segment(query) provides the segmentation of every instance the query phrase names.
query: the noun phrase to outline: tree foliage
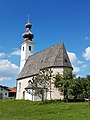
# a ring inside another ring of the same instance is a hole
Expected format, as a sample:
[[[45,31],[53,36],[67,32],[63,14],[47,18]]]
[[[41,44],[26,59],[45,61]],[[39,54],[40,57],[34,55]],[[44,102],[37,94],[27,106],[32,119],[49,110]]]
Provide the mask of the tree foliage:
[[[59,89],[59,91],[63,93],[64,97],[64,99],[68,100],[66,99],[71,98],[76,99],[79,98],[90,98],[90,75],[86,75],[88,76],[86,78],[82,78],[78,77],[80,78],[75,78],[75,75],[71,75],[73,74],[67,71],[65,71],[63,75],[62,75],[58,73],[56,74],[55,79],[55,87]]]
[[[52,73],[53,73],[51,69],[46,69],[48,68],[40,70],[38,74],[35,76],[33,78],[31,82],[31,85],[34,92],[34,95],[36,95],[41,98],[43,103],[44,103],[46,98],[45,97],[46,92],[49,90],[50,92],[50,100],[51,98],[51,91],[52,77]]]
[[[70,83],[71,79],[72,81],[73,76],[71,72],[69,71],[64,71],[63,75],[62,75],[59,73],[56,74],[55,78],[55,82],[54,83],[56,88],[58,88],[60,92],[62,92],[64,96],[64,99],[68,99],[68,91]]]

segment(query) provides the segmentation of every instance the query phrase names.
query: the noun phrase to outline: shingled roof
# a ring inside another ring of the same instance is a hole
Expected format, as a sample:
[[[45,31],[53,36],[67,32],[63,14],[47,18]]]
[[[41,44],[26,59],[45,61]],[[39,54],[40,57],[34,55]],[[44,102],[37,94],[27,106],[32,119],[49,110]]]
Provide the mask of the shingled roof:
[[[40,69],[54,67],[65,67],[73,69],[68,56],[66,50],[64,46],[64,43],[60,43],[58,44],[57,44],[40,52],[33,55],[29,56],[25,64],[18,77],[17,80],[24,78],[29,77],[38,73]]]

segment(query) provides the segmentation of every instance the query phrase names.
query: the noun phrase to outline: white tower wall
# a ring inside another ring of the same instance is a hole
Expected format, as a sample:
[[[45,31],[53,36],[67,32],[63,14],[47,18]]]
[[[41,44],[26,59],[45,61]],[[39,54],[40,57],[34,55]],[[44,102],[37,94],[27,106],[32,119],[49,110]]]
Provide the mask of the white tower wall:
[[[24,41],[21,45],[21,57],[20,68],[20,72],[24,66],[24,65],[26,61],[29,56],[34,54],[34,43],[32,41],[28,40],[26,41]]]

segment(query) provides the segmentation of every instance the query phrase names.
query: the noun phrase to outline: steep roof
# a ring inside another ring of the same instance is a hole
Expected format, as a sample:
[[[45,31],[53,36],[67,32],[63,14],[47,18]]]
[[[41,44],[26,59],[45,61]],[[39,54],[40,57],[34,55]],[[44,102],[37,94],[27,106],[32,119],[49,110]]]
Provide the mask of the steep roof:
[[[9,88],[7,89],[11,92],[16,92],[16,88]]]
[[[72,68],[72,65],[71,64],[65,48],[64,45],[64,43],[60,43],[58,44],[57,44],[40,52],[33,55],[29,56],[25,64],[18,77],[17,80],[31,76],[38,73],[40,69],[52,67],[67,67]]]

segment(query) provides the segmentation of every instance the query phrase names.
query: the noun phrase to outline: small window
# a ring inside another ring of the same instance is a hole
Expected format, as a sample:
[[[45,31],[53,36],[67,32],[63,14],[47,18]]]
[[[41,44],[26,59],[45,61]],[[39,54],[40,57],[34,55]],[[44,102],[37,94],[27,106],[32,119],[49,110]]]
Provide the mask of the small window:
[[[19,82],[19,87],[21,90],[21,82]]]
[[[19,82],[19,93],[21,90],[21,82]]]
[[[65,62],[67,62],[67,59],[65,59]]]
[[[31,46],[29,46],[29,51],[31,51]]]
[[[28,83],[28,85],[31,84],[31,80],[29,80]]]
[[[7,93],[4,94],[7,95]]]
[[[23,47],[23,52],[24,50],[24,45]]]

